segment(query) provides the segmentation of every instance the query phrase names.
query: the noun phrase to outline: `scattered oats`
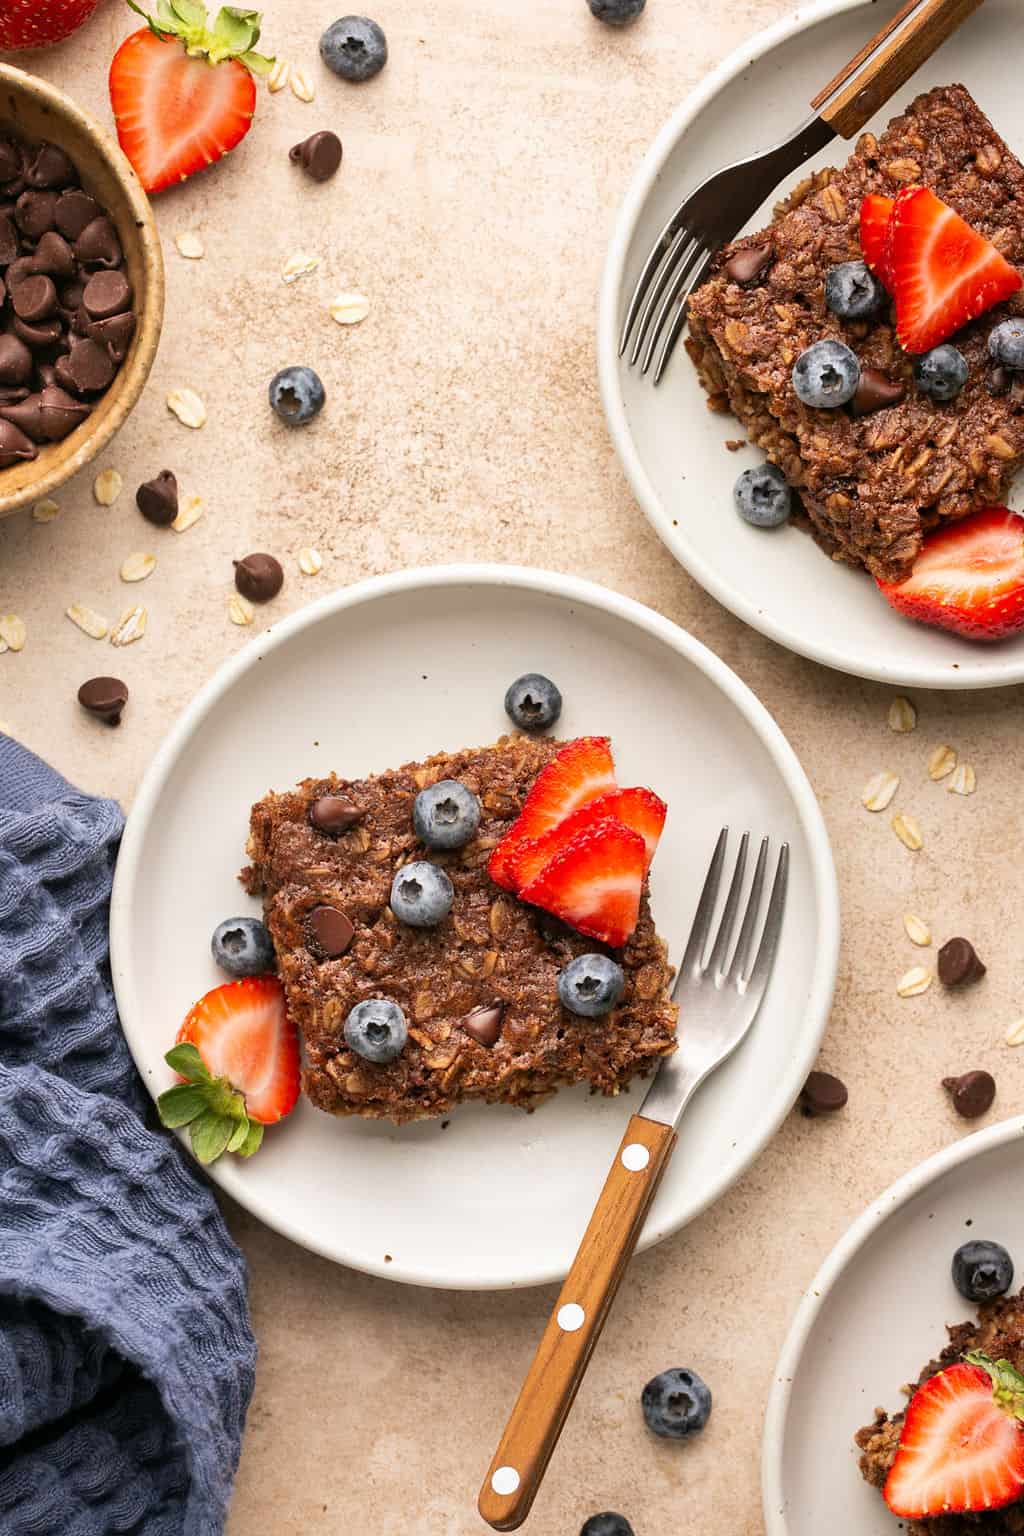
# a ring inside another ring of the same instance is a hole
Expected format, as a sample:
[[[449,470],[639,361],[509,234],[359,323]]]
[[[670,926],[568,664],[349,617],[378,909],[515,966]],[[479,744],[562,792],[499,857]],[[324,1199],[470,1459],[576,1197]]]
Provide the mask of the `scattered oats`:
[[[976,774],[970,763],[960,762],[947,786],[948,791],[957,795],[966,796],[972,795],[976,789]]]
[[[952,772],[957,764],[957,754],[955,750],[947,745],[942,745],[933,750],[928,759],[928,773],[931,780],[937,782]]]
[[[315,88],[311,76],[302,66],[292,65],[290,71],[290,83],[293,94],[302,102],[309,103],[313,101],[315,96]]]
[[[53,520],[59,515],[60,509],[59,504],[53,499],[45,498],[35,504],[32,511],[33,519],[39,523],[47,523]]]
[[[932,942],[932,935],[930,930],[923,920],[912,914],[904,914],[903,921],[905,930],[911,942],[920,947],[929,947]]]
[[[866,809],[873,812],[879,812],[887,808],[891,802],[899,786],[900,781],[898,776],[888,771],[883,770],[874,775],[866,784],[862,793],[862,802]]]
[[[304,252],[295,252],[287,260],[282,271],[282,281],[288,284],[295,282],[299,277],[316,270],[320,263],[320,257]]]
[[[282,90],[288,84],[291,71],[291,66],[288,60],[278,58],[274,63],[266,78],[268,88],[271,93],[276,93]]]
[[[899,840],[911,851],[919,851],[923,846],[923,838],[919,825],[914,817],[900,812],[892,819],[892,827]]]
[[[15,614],[0,615],[0,638],[11,651],[18,652],[23,649],[26,638],[26,628],[24,622]]]
[[[120,569],[121,580],[127,583],[135,583],[146,579],[156,568],[157,561],[154,555],[144,552],[134,552],[126,558]]]
[[[201,397],[194,391],[186,387],[169,392],[166,398],[167,406],[183,425],[193,429],[199,429],[205,424],[207,417],[206,409]]]
[[[298,556],[298,562],[300,569],[304,574],[312,576],[319,574],[323,567],[323,560],[318,550],[310,546],[300,549]]]
[[[175,236],[175,244],[180,256],[192,260],[202,259],[205,255],[205,245],[198,233],[191,231],[185,231]]]
[[[0,719],[0,734],[12,737],[14,734],[13,729],[8,722]]]
[[[1006,1033],[1005,1040],[1007,1045],[1014,1047],[1024,1044],[1024,1018],[1023,1018],[1010,1025]]]
[[[352,325],[361,322],[369,313],[370,305],[367,296],[354,292],[344,292],[334,297],[329,306],[329,311],[333,319],[341,325]]]
[[[9,647],[4,640],[0,639],[0,656],[8,652]]]
[[[120,494],[123,488],[123,478],[116,469],[107,469],[100,472],[95,479],[93,487],[93,494],[97,503],[105,507],[111,506]]]
[[[254,609],[252,604],[238,593],[231,593],[228,602],[228,612],[232,623],[239,626],[243,626],[251,624],[254,618]]]
[[[902,696],[898,696],[891,701],[888,713],[888,723],[891,730],[897,733],[910,733],[915,729],[917,722],[917,710],[910,700]]]
[[[925,968],[920,966],[911,968],[901,978],[897,986],[897,994],[902,998],[918,996],[925,992],[931,984],[933,978],[931,972]]]
[[[93,639],[101,640],[108,634],[109,628],[107,621],[96,611],[84,604],[71,604],[66,611],[66,615],[76,626]]]
[[[110,634],[110,644],[119,647],[126,646],[142,638],[146,631],[147,611],[143,606],[135,606],[125,611]]]
[[[192,494],[186,498],[180,507],[178,513],[170,526],[178,533],[183,533],[192,527],[204,516],[205,506],[200,495]]]

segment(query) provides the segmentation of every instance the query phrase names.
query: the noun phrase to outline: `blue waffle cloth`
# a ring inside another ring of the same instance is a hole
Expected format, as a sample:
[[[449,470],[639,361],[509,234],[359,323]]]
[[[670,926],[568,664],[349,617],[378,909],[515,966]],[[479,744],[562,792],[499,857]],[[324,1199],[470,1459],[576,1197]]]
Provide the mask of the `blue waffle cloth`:
[[[255,1347],[249,1321],[244,1260],[229,1236],[210,1189],[173,1137],[160,1130],[121,1033],[109,978],[108,909],[114,860],[124,818],[115,802],[83,795],[16,743],[0,734],[0,1536],[215,1536],[222,1531],[254,1379]]]

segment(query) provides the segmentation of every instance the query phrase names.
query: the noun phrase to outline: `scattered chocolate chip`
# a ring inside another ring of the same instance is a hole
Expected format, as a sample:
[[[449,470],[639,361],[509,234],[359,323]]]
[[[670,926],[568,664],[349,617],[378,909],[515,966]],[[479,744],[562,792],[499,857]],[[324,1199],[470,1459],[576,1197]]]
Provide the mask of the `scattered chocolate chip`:
[[[957,1113],[967,1120],[983,1116],[992,1106],[996,1092],[995,1079],[985,1070],[973,1070],[956,1077],[947,1077],[942,1080],[942,1085],[951,1096],[953,1106]]]
[[[45,232],[54,228],[57,197],[55,191],[27,189],[18,198],[16,203],[15,220],[19,228],[26,237],[37,241]]]
[[[741,285],[754,282],[765,270],[773,258],[773,250],[771,246],[763,245],[749,247],[736,251],[725,265],[725,274],[729,279]]]
[[[57,380],[62,387],[76,394],[94,393],[107,388],[113,379],[115,368],[108,351],[90,338],[72,336],[69,355],[59,358],[55,366]]]
[[[55,211],[55,225],[60,234],[70,241],[75,241],[92,222],[102,216],[102,209],[95,199],[80,189],[74,189],[63,192],[58,199]]]
[[[42,143],[29,158],[24,173],[26,181],[30,187],[49,189],[61,189],[78,180],[74,164],[64,150],[52,143]]]
[[[459,1021],[462,1029],[479,1044],[489,1048],[495,1045],[501,1033],[504,1004],[500,1002],[476,1006]]]
[[[0,215],[0,267],[6,267],[15,260],[19,252],[19,243],[17,230],[9,217]]]
[[[939,979],[945,987],[954,988],[978,981],[986,974],[986,968],[979,958],[971,942],[962,937],[953,937],[938,950],[937,965]]]
[[[833,1113],[843,1108],[848,1100],[848,1091],[845,1084],[838,1078],[828,1073],[816,1070],[811,1072],[799,1096],[799,1105],[803,1114],[807,1117],[815,1117]]]
[[[0,419],[0,468],[7,468],[20,461],[29,461],[35,459],[38,451],[35,444],[14,424],[4,419]]]
[[[89,713],[111,726],[119,725],[122,713],[129,696],[127,685],[118,678],[102,676],[89,679],[78,690],[78,702]]]
[[[74,242],[75,254],[84,265],[111,268],[117,267],[124,258],[115,226],[106,215],[101,214],[85,227]]]
[[[133,312],[129,311],[88,324],[87,335],[100,345],[104,346],[115,363],[121,363],[127,356],[136,327],[136,319]]]
[[[164,470],[151,480],[140,485],[136,492],[136,503],[141,513],[148,521],[157,526],[169,526],[177,516],[179,506],[178,487],[175,475],[169,470]]]
[[[312,802],[309,808],[308,817],[311,825],[317,830],[330,836],[337,836],[357,824],[362,818],[362,811],[346,798],[334,795],[325,795]]]
[[[117,315],[130,308],[132,300],[132,289],[125,274],[117,269],[98,271],[90,276],[83,290],[82,304],[91,321],[104,320]]]
[[[16,286],[11,295],[11,303],[15,313],[19,318],[30,324],[46,320],[55,313],[58,304],[56,288],[51,278],[46,275],[38,274],[28,277]]]
[[[321,958],[332,959],[343,956],[351,945],[354,935],[354,926],[348,916],[339,909],[325,905],[314,908],[307,916],[306,923],[308,947]]]
[[[864,367],[861,372],[859,385],[851,403],[853,414],[859,416],[871,413],[879,409],[897,404],[903,400],[906,392],[904,382],[892,379],[880,370],[870,367]]]
[[[283,569],[275,557],[265,553],[256,553],[246,556],[243,560],[234,562],[236,588],[240,594],[251,601],[260,603],[270,601],[280,592],[284,578]]]
[[[33,267],[37,273],[44,273],[56,278],[71,279],[76,273],[77,269],[73,251],[65,238],[55,231],[48,231],[41,237],[32,256]]]
[[[33,350],[38,350],[55,346],[62,340],[63,330],[59,318],[55,317],[31,324],[16,316],[11,323],[11,332]]]
[[[328,130],[315,133],[291,149],[289,157],[292,162],[298,164],[314,181],[322,182],[331,178],[339,168],[343,154],[342,143],[336,134]]]
[[[0,384],[17,385],[27,384],[31,380],[33,366],[31,352],[24,342],[10,334],[1,334],[0,339]]]

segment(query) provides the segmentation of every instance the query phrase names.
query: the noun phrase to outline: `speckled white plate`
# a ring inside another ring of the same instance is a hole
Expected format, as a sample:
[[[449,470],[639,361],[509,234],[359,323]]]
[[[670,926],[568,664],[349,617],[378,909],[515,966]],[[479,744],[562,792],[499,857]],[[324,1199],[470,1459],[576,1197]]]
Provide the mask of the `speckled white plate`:
[[[258,908],[238,886],[251,803],[268,791],[332,769],[352,778],[439,750],[489,742],[508,728],[501,703],[506,685],[518,673],[538,669],[556,678],[566,699],[560,732],[611,734],[623,783],[651,783],[671,807],[651,887],[656,920],[678,959],[717,831],[724,823],[790,840],[793,856],[787,913],[777,966],[757,1026],[741,1051],[709,1083],[686,1117],[678,1150],[643,1235],[649,1245],[689,1220],[732,1182],[773,1135],[813,1062],[828,1014],[837,962],[838,900],[827,836],[815,797],[792,751],[763,707],[721,662],[673,624],[615,593],[566,577],[498,565],[409,571],[336,592],[256,637],[214,677],[177,722],[142,783],[122,844],[112,901],[112,964],[121,1017],[135,1060],[154,1095],[172,1081],[163,1057],[187,1008],[220,978],[209,956],[209,936],[220,919]],[[331,1118],[303,1102],[249,1163],[226,1156],[212,1168],[216,1182],[261,1219],[315,1252],[371,1272],[422,1284],[488,1289],[550,1280],[566,1271],[637,1094],[607,1101],[580,1090],[560,1094],[531,1116],[507,1107],[466,1106],[450,1119],[405,1126]]]
[[[1024,1119],[1017,1116],[958,1141],[913,1169],[874,1201],[838,1243],[802,1299],[777,1366],[766,1415],[762,1467],[763,1497],[767,1536],[817,1536],[834,1529],[846,1536],[898,1536],[907,1528],[890,1515],[878,1491],[861,1480],[852,1434],[871,1419],[876,1405],[896,1410],[904,1403],[899,1388],[946,1344],[945,1324],[970,1319],[973,1308],[958,1295],[950,1276],[952,1254],[971,1237],[1000,1241],[1016,1260],[1018,1287],[1024,1279],[1024,1209],[1019,1195],[1024,1161]]]
[[[600,297],[598,343],[602,394],[611,435],[637,499],[666,546],[706,590],[743,620],[789,649],[846,672],[902,685],[964,690],[1024,681],[1024,638],[983,646],[905,620],[889,608],[865,574],[830,563],[808,536],[793,527],[766,534],[746,526],[733,511],[732,488],[738,473],[761,458],[755,449],[726,452],[723,440],[743,435],[733,417],[712,414],[681,343],[658,390],[618,358],[618,339],[628,297],[652,243],[686,192],[716,169],[786,136],[807,114],[810,98],[897,9],[902,0],[826,0],[797,7],[786,19],[743,45],[709,76],[667,122],[637,172],[620,211],[607,258]],[[1024,100],[1020,88],[1019,50],[1007,43],[1020,36],[1020,0],[988,0],[882,112],[873,127],[883,124],[921,90],[962,80],[1018,154],[1024,152]],[[842,162],[851,147],[835,140],[810,166]],[[767,208],[750,225],[757,228],[771,217]]]

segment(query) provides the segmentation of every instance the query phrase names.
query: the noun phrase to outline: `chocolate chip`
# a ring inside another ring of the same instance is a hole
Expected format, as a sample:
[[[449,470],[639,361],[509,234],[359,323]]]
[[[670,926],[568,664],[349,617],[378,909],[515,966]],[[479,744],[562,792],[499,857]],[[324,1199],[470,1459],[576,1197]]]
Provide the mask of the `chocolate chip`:
[[[34,255],[23,255],[18,257],[9,265],[5,274],[5,281],[9,292],[26,279],[35,275],[35,268]]]
[[[38,451],[34,443],[14,424],[4,419],[0,419],[0,468],[6,468],[20,461],[29,461],[35,459]]]
[[[16,404],[28,397],[31,392],[27,387],[0,386],[0,405]]]
[[[113,361],[120,364],[127,355],[136,327],[135,315],[129,311],[103,320],[91,322],[87,328],[87,335],[99,344],[105,347]]]
[[[158,526],[169,526],[177,516],[179,504],[178,487],[175,475],[169,470],[164,470],[151,480],[140,485],[136,493],[136,503],[143,516],[150,522]]]
[[[43,423],[40,393],[29,394],[22,402],[0,407],[0,415],[4,420],[12,423],[36,443],[44,440]]]
[[[843,1108],[848,1100],[848,1091],[844,1083],[838,1078],[828,1073],[820,1071],[812,1071],[799,1095],[799,1105],[803,1114],[809,1118],[833,1113]]]
[[[132,298],[132,289],[124,273],[119,270],[102,270],[91,275],[84,287],[82,303],[91,320],[103,320],[120,314],[131,306]]]
[[[56,278],[69,279],[75,275],[77,269],[73,251],[65,238],[54,230],[44,233],[37,245],[32,257],[34,268],[37,273],[46,273]]]
[[[62,342],[64,333],[59,316],[42,321],[37,324],[29,324],[17,317],[12,320],[11,327],[12,333],[33,350],[51,348]]]
[[[271,600],[281,591],[285,573],[276,558],[266,553],[256,553],[246,556],[243,560],[234,562],[236,587],[241,595],[254,602],[266,602]]]
[[[749,247],[734,252],[725,267],[725,274],[730,280],[739,284],[748,284],[754,282],[765,270],[773,258],[772,246],[762,245]]]
[[[864,367],[861,372],[859,385],[851,403],[853,414],[857,416],[865,415],[885,407],[895,405],[904,399],[906,391],[904,383],[892,379],[882,371],[871,367]]]
[[[20,247],[17,230],[9,217],[0,215],[0,267],[7,267],[18,255]]]
[[[64,150],[52,143],[41,143],[29,159],[23,174],[30,187],[53,189],[63,188],[78,180],[74,164]]]
[[[95,199],[80,189],[74,189],[63,192],[58,199],[55,211],[55,227],[68,241],[75,241],[91,223],[102,215],[103,211]]]
[[[357,824],[362,818],[362,811],[346,798],[334,795],[325,795],[312,802],[309,808],[308,817],[311,825],[317,830],[329,836],[337,836]]]
[[[1004,395],[1009,391],[1011,383],[1011,375],[1009,370],[1000,364],[991,369],[987,377],[986,386],[990,394],[997,397]]]
[[[942,1085],[950,1094],[953,1106],[957,1113],[966,1119],[975,1119],[985,1114],[992,1106],[996,1092],[995,1080],[986,1070],[972,1070],[958,1077],[947,1077],[942,1080]]]
[[[86,711],[111,726],[119,725],[122,713],[129,696],[129,691],[125,683],[117,678],[101,676],[92,678],[83,683],[78,691],[78,701]]]
[[[55,191],[28,189],[17,198],[15,219],[19,228],[26,237],[37,241],[45,232],[54,228],[56,208],[58,197]]]
[[[74,249],[79,261],[86,265],[107,268],[117,267],[124,258],[115,226],[106,215],[101,214],[85,227],[74,242]]]
[[[17,385],[27,384],[31,378],[33,365],[31,352],[24,342],[10,334],[0,334],[0,384]]]
[[[461,1028],[473,1039],[481,1045],[489,1048],[495,1045],[501,1033],[504,1004],[500,1002],[476,1006],[459,1021]]]
[[[343,152],[342,143],[334,132],[326,130],[317,132],[292,148],[289,157],[293,163],[297,163],[314,181],[321,182],[328,180],[335,174],[341,163]]]
[[[937,965],[939,979],[945,987],[954,988],[975,982],[985,976],[986,968],[979,958],[971,942],[962,937],[954,937],[945,943],[938,952]]]
[[[75,394],[94,393],[107,388],[115,373],[114,365],[108,351],[90,338],[72,336],[69,355],[59,359],[56,364],[56,378],[61,386]]]
[[[74,398],[55,384],[46,384],[41,391],[41,419],[44,438],[48,441],[59,441],[65,437],[91,414],[91,406]]]
[[[336,908],[324,905],[314,908],[306,918],[307,939],[308,947],[321,958],[332,959],[343,956],[351,945],[355,930],[347,914]]]
[[[0,185],[8,183],[21,175],[22,163],[19,147],[16,143],[8,139],[2,139],[0,143]]]
[[[47,319],[55,313],[58,304],[56,288],[51,278],[47,275],[39,274],[27,278],[16,286],[11,295],[11,301],[15,314],[30,325]]]

